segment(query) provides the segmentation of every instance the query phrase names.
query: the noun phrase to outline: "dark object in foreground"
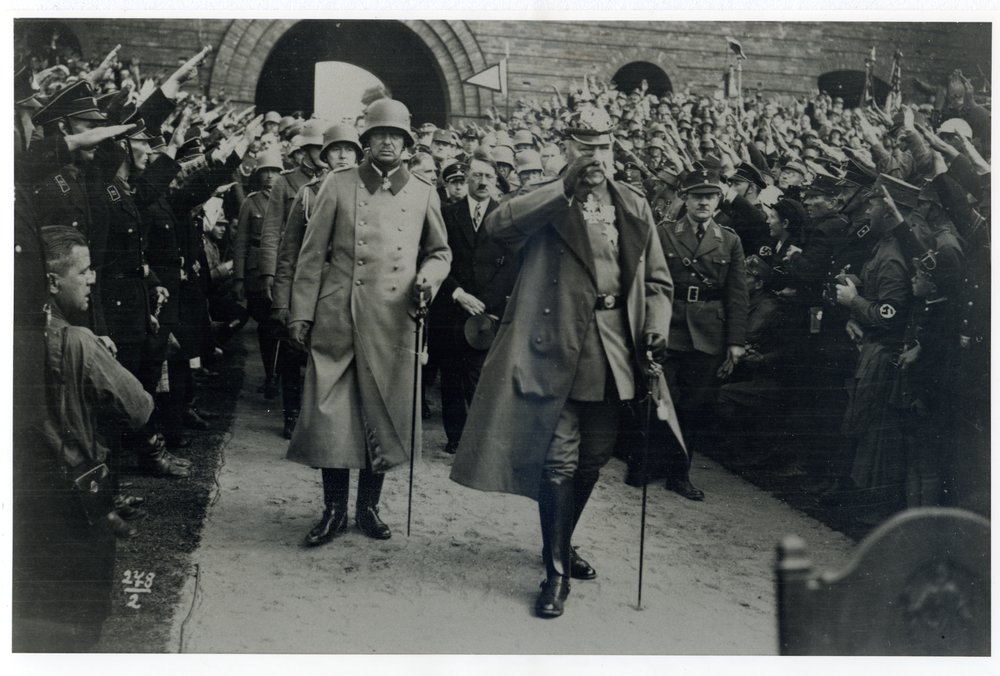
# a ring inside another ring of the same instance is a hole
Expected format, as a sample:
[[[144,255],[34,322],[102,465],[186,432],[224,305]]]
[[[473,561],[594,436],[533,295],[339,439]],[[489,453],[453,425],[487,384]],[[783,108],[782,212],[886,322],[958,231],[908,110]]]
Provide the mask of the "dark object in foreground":
[[[843,572],[814,577],[802,538],[790,535],[779,544],[776,570],[780,654],[785,655],[922,655],[977,656],[990,654],[990,521],[963,510],[944,508],[919,508],[905,511],[883,524],[862,542],[855,557]]]

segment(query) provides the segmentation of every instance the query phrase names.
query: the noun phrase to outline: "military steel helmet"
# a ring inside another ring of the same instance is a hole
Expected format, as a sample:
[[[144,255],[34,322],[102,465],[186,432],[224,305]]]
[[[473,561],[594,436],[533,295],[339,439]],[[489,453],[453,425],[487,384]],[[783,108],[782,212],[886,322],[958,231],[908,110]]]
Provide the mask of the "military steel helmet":
[[[515,157],[516,169],[518,173],[530,171],[543,171],[540,158],[540,154],[536,151],[529,149],[525,149],[518,152]]]
[[[509,145],[499,145],[494,149],[492,150],[492,154],[495,160],[498,164],[506,164],[512,167],[515,166],[514,150]]]
[[[614,128],[614,124],[605,110],[594,106],[587,106],[573,115],[565,131],[566,135],[579,143],[587,145],[604,145],[612,143],[611,133]]]
[[[365,144],[371,132],[379,128],[388,128],[403,132],[405,143],[407,147],[413,146],[416,141],[411,131],[410,112],[404,104],[396,100],[383,98],[371,103],[367,110],[365,120],[365,128],[360,137],[361,142]]]
[[[524,129],[517,131],[513,139],[514,146],[521,145],[535,145],[535,140],[531,132],[531,131]]]
[[[278,132],[281,133],[283,132],[296,121],[294,117],[290,116],[285,116],[280,118]]]
[[[302,126],[301,132],[295,138],[298,146],[303,147],[309,145],[324,146],[324,131],[329,126],[328,122],[314,118],[305,122]]]
[[[257,157],[256,165],[254,171],[258,172],[264,169],[273,169],[279,171],[285,170],[281,154],[279,149],[275,147],[271,147],[261,152]]]
[[[263,120],[264,123],[272,122],[276,123],[281,124],[282,118],[278,112],[274,111],[269,111],[265,116]]]
[[[323,134],[321,155],[325,154],[330,147],[335,143],[347,143],[352,145],[355,149],[359,159],[363,156],[363,152],[356,129],[352,124],[341,123],[327,127]]]

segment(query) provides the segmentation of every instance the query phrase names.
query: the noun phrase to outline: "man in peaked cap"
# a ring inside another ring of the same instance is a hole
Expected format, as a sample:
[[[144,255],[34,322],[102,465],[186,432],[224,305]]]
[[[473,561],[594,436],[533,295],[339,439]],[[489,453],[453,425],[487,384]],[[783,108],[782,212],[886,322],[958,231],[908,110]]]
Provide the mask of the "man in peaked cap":
[[[569,164],[563,176],[502,204],[484,222],[487,235],[523,260],[502,325],[487,356],[451,473],[452,480],[476,489],[523,495],[537,500],[547,578],[534,607],[537,617],[560,617],[570,590],[570,578],[590,580],[597,572],[571,548],[572,534],[615,444],[622,403],[641,395],[636,376],[645,370],[647,350],[658,361],[666,351],[672,284],[656,240],[649,206],[639,192],[609,179],[614,173],[610,117],[602,110],[586,105],[571,120],[564,139]]]
[[[718,224],[713,217],[724,192],[719,176],[714,170],[694,169],[685,178],[680,191],[686,207],[686,215],[675,221],[665,221],[657,226],[660,243],[675,285],[668,346],[663,371],[688,445],[687,454],[674,444],[659,448],[649,467],[645,469],[632,460],[626,482],[639,485],[659,471],[667,473],[666,488],[692,500],[704,500],[704,493],[692,485],[689,478],[691,457],[711,425],[711,409],[722,383],[745,354],[748,301],[743,249],[739,237],[733,229]]]
[[[355,524],[370,538],[391,538],[391,530],[379,517],[378,508],[385,472],[410,460],[410,452],[420,450],[420,420],[413,420],[414,394],[419,392],[419,374],[414,374],[413,314],[423,303],[429,303],[450,269],[451,256],[435,186],[408,171],[401,159],[405,148],[414,146],[409,109],[399,101],[383,98],[369,104],[360,144],[371,151],[360,166],[329,173],[322,183],[300,249],[292,286],[289,331],[290,339],[309,354],[300,417],[288,448],[287,459],[321,470],[324,499],[323,515],[304,540],[309,547],[328,543],[346,529],[350,470],[359,469]]]
[[[751,164],[745,162],[740,164],[735,173],[729,180],[729,188],[725,190],[719,207],[721,212],[717,220],[720,224],[731,227],[740,237],[745,256],[760,253],[761,248],[768,245],[770,241],[767,219],[759,199],[760,192],[767,186],[758,170]]]
[[[442,172],[442,177],[444,196],[442,200],[442,205],[453,203],[465,199],[468,193],[467,179],[468,171],[468,164],[456,161],[445,166]]]
[[[433,134],[430,146],[430,152],[439,170],[444,162],[453,158],[460,148],[458,137],[455,132],[445,129],[437,129]]]

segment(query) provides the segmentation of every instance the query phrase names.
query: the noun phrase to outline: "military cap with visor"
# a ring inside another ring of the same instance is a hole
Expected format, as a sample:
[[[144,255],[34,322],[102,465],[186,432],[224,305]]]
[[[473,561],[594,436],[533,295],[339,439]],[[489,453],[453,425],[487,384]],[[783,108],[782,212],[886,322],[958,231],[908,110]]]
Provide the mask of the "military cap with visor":
[[[614,128],[614,124],[605,110],[592,106],[586,106],[573,115],[564,132],[564,136],[584,145],[610,145],[612,141],[611,134]]]
[[[71,117],[79,119],[106,122],[107,118],[100,110],[89,82],[82,80],[60,90],[54,95],[47,105],[37,111],[32,117],[32,122],[39,127],[64,118]]]
[[[686,194],[699,194],[722,193],[722,187],[719,175],[717,171],[703,168],[697,168],[687,173],[680,186],[680,191]]]

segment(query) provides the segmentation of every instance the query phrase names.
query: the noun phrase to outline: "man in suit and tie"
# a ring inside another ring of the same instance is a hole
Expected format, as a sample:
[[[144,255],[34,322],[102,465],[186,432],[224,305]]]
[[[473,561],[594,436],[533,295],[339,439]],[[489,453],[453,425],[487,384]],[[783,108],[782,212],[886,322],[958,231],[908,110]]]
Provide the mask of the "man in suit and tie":
[[[676,221],[665,221],[656,227],[675,288],[667,353],[663,371],[687,442],[688,455],[684,456],[679,449],[656,449],[666,455],[667,473],[666,487],[689,499],[702,500],[705,493],[691,485],[688,475],[691,455],[701,435],[711,422],[711,406],[717,397],[721,383],[744,356],[747,325],[748,300],[742,243],[735,231],[716,222],[713,217],[722,196],[722,186],[717,172],[699,169],[689,173],[680,189],[686,206],[686,214]]]
[[[515,257],[489,237],[482,225],[486,216],[498,207],[498,202],[489,196],[498,176],[496,163],[486,150],[477,148],[473,153],[466,178],[467,197],[442,208],[453,258],[451,272],[444,282],[432,308],[434,329],[431,350],[437,353],[441,369],[442,417],[448,441],[444,451],[452,455],[456,452],[473,394],[476,388],[488,348],[485,344],[474,346],[466,339],[465,327],[468,321],[476,322],[488,334],[504,314],[507,299],[516,280],[517,266]]]

